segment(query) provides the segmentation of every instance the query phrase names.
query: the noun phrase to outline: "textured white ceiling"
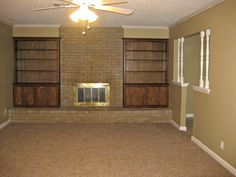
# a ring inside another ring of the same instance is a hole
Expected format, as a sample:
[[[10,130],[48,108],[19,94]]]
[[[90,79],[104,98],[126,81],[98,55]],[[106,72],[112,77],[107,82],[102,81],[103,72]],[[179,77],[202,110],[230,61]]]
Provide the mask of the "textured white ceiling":
[[[121,15],[107,12],[96,11],[99,17],[99,19],[92,26],[119,26],[123,25],[134,26],[168,26],[190,15],[215,3],[220,0],[128,0],[129,4],[118,5],[121,7],[129,8],[134,10],[134,14],[130,16]],[[78,24],[72,23],[68,17],[70,13],[75,10],[64,9],[36,12],[32,11],[32,9],[37,8],[51,6],[57,0],[9,0],[0,0],[0,19],[4,19],[14,24],[60,24],[64,26],[74,26]],[[113,0],[118,1],[120,0]]]

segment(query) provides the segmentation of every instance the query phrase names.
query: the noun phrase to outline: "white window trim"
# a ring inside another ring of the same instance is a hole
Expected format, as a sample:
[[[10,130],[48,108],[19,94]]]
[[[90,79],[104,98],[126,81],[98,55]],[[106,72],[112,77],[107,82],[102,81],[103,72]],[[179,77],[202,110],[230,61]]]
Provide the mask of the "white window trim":
[[[207,94],[210,94],[211,90],[206,88],[197,86],[193,86],[193,90],[199,92]]]
[[[188,87],[189,85],[189,83],[183,83],[172,81],[173,84],[180,87]]]
[[[210,83],[209,80],[209,74],[210,56],[210,39],[211,31],[212,30],[208,29],[205,31],[201,31],[200,35],[201,39],[201,45],[200,62],[200,77],[199,86],[193,86],[193,90],[199,92],[207,94],[210,94],[211,90],[209,88]],[[204,64],[204,41],[206,37],[206,47],[205,58],[206,56],[205,63],[205,80],[203,80]]]
[[[200,75],[199,86],[193,86],[193,90],[199,92],[207,94],[210,94],[211,90],[209,88],[210,83],[209,80],[209,75],[210,55],[210,40],[211,30],[209,29],[205,30],[200,32],[201,43],[200,58]],[[176,81],[172,81],[173,84],[177,86],[184,87],[188,87],[189,83],[184,83],[183,69],[184,67],[184,37],[178,39],[178,50],[177,73],[178,71],[177,79],[177,83]],[[205,63],[205,81],[204,78],[203,74],[204,72],[204,61]],[[204,53],[204,47],[205,49],[204,42],[206,38],[206,49]],[[204,55],[206,59],[204,60]],[[204,54],[205,52],[205,56]]]
[[[177,83],[176,81],[172,81],[173,84],[180,87],[188,87],[189,83],[184,83],[184,78],[183,74],[184,68],[184,37],[178,39],[178,56],[177,60],[178,58],[177,65]]]

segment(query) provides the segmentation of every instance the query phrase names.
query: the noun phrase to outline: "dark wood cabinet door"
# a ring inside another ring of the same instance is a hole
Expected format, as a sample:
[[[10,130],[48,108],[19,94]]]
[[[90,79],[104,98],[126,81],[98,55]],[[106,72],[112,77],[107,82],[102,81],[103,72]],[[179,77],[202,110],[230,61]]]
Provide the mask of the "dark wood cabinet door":
[[[148,90],[147,93],[147,104],[151,106],[158,105],[160,104],[160,97],[159,88],[157,87],[148,87],[147,90]]]
[[[168,106],[168,87],[147,87],[147,105],[152,106]]]
[[[136,107],[145,105],[146,103],[146,88],[142,86],[125,86],[124,89],[124,99],[125,97],[124,103],[126,107],[131,107],[136,106]]]
[[[168,85],[148,85],[144,84],[146,85],[125,85],[124,88],[124,107],[142,107],[146,108],[155,107],[168,107]]]
[[[55,84],[14,84],[14,107],[58,107],[60,106],[59,95],[59,85]]]
[[[58,87],[36,87],[35,90],[35,105],[40,106],[57,106],[58,102]]]
[[[167,87],[159,87],[159,95],[160,101],[159,105],[164,106],[168,107],[166,106],[168,106],[169,94],[169,88]]]
[[[14,87],[14,105],[17,106],[30,106],[34,105],[34,87]]]

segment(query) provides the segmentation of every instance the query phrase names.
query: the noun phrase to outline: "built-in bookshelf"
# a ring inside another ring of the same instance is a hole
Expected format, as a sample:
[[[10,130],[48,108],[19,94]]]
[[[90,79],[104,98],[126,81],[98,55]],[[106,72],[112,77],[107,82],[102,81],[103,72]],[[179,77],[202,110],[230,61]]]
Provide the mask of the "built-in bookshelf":
[[[14,107],[59,107],[60,79],[60,44],[59,38],[14,38],[14,59],[15,64],[14,91]]]
[[[144,39],[124,39],[124,107],[164,107],[168,106],[168,57],[168,40]],[[154,100],[156,101],[151,101],[150,99]]]

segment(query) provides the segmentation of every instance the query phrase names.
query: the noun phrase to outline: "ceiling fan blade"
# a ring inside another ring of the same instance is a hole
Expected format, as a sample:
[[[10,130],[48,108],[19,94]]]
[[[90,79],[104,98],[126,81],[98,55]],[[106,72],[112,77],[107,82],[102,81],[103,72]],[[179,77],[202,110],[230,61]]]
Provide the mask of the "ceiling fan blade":
[[[58,1],[71,4],[72,5],[78,5],[74,3],[70,0],[58,0]]]
[[[67,6],[71,6],[69,4],[65,4],[56,3],[52,4],[56,7]]]
[[[100,3],[103,5],[111,5],[120,4],[124,4],[129,3],[125,1],[119,2],[112,2],[106,1],[108,2],[105,1]]]
[[[106,6],[100,5],[102,6],[94,6],[95,9],[105,11],[117,13],[127,15],[131,15],[133,12],[133,10],[122,8],[118,7]]]
[[[41,8],[33,9],[33,11],[37,11],[50,10],[56,9],[67,8],[76,8],[79,6],[77,5],[60,5],[62,6],[57,5],[54,7],[49,7]]]
[[[33,11],[37,11],[50,10],[57,9],[64,8],[66,7],[47,7],[45,8],[41,8],[33,9]]]

